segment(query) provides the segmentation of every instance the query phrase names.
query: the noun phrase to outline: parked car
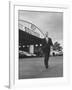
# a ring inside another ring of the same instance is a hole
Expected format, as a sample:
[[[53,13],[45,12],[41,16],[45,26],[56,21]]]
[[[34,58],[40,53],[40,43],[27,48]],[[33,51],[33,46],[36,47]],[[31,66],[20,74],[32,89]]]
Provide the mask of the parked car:
[[[52,56],[59,56],[63,55],[63,52],[62,51],[58,51],[52,50],[50,54]]]

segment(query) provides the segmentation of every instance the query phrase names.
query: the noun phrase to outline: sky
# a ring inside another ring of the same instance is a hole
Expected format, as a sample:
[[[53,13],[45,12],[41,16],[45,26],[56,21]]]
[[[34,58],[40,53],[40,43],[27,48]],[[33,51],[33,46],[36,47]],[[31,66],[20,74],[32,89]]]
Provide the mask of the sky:
[[[52,12],[38,11],[29,11],[19,10],[18,15],[19,20],[24,20],[30,22],[34,24],[38,27],[40,28],[40,31],[41,29],[43,33],[47,32],[48,30],[49,36],[50,37],[51,37],[53,42],[57,41],[62,44],[63,40],[63,13],[61,12]]]

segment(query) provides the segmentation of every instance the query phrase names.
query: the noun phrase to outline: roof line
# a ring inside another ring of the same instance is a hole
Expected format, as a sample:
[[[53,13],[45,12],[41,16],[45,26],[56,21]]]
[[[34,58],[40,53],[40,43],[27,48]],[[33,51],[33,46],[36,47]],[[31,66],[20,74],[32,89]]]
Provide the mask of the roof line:
[[[39,28],[39,27],[32,23],[28,21],[24,20],[18,20],[21,21],[31,24],[33,24],[44,36],[44,34]]]

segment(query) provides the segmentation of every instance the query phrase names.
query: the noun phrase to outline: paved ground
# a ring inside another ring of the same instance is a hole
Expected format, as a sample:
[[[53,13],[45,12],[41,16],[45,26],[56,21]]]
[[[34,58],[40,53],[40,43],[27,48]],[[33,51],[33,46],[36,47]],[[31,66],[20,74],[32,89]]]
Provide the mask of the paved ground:
[[[49,62],[49,67],[46,71],[44,64],[44,58],[43,57],[37,58],[33,58],[19,59],[19,79],[33,78],[41,78],[54,77],[62,77],[63,75],[63,57],[61,56],[57,56],[55,57],[50,57]]]

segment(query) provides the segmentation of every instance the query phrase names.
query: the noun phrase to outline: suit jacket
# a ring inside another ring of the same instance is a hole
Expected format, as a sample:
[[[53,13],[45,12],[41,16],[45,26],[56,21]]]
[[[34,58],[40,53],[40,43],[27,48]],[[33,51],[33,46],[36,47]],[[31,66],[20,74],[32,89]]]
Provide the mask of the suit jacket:
[[[49,52],[50,54],[50,49],[51,45],[52,47],[53,45],[51,38],[48,38],[48,43],[44,37],[43,41],[43,45],[42,49],[43,47],[43,51],[44,53],[48,53]]]

